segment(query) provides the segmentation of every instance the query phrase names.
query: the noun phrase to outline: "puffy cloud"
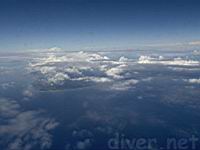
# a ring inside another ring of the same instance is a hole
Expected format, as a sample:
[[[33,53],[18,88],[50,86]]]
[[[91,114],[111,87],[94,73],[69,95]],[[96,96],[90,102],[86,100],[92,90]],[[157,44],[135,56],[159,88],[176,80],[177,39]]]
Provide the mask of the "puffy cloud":
[[[8,149],[23,150],[32,149],[39,146],[42,149],[50,148],[52,143],[52,136],[49,132],[58,126],[58,122],[57,122],[53,119],[52,118],[42,117],[42,111],[33,111],[35,110],[27,111],[23,110],[23,109],[16,101],[12,100],[4,99],[0,99],[0,112],[1,120],[2,118],[4,123],[0,123],[0,135],[4,137],[0,142],[6,143],[4,149]]]
[[[54,47],[50,48],[47,50],[55,52],[55,51],[59,51],[63,50],[59,47]]]
[[[35,74],[38,78],[36,85],[42,85],[43,90],[50,88],[51,89],[55,87],[58,88],[76,88],[86,86],[93,84],[105,84],[106,88],[103,89],[122,90],[120,91],[126,90],[132,87],[139,81],[132,77],[138,77],[137,72],[132,69],[138,64],[153,64],[166,65],[169,69],[182,68],[188,69],[192,70],[200,66],[200,62],[196,60],[191,60],[186,57],[178,57],[174,58],[170,56],[165,56],[167,57],[157,55],[153,56],[147,56],[143,55],[138,58],[138,60],[130,59],[123,56],[118,59],[109,58],[103,54],[92,52],[79,52],[74,52],[62,53],[62,54],[55,52],[46,55],[42,55],[36,59],[37,58],[32,59],[29,65],[29,71],[37,74]],[[142,79],[140,80],[144,81],[149,81],[152,79]],[[136,69],[143,69],[141,67]],[[73,84],[73,86],[66,86]]]
[[[51,85],[52,83],[55,84],[61,84],[61,85],[64,83],[62,82],[71,78],[66,74],[59,72],[57,73],[52,77],[48,79],[48,81]]]
[[[61,55],[58,53],[52,53],[46,56],[42,56],[41,58],[33,59],[29,65],[27,69],[31,72],[37,73],[41,83],[42,82],[44,81],[51,86],[56,86],[63,85],[67,82],[79,81],[84,82],[104,83],[113,82],[123,79],[126,75],[128,64],[126,62],[131,61],[124,57],[120,57],[119,60],[111,60],[109,57],[101,55],[97,53],[75,52],[71,53],[64,53]]]
[[[142,81],[147,82],[149,82],[153,80],[153,78],[152,77],[149,77],[142,79]]]
[[[185,79],[186,82],[193,84],[200,84],[200,78],[198,79]]]
[[[51,72],[51,73],[55,73],[55,71],[56,67],[47,66],[43,66],[43,67],[38,68],[41,73],[43,74],[47,74]],[[36,67],[36,69],[37,69],[37,68]]]
[[[113,67],[107,70],[106,69],[106,73],[107,75],[117,79],[123,78],[123,76],[121,75],[124,71],[127,66],[128,65],[122,64],[124,65],[118,65],[120,66]]]
[[[123,56],[119,58],[119,62],[125,62],[129,61],[129,59]]]
[[[33,95],[32,91],[28,90],[25,90],[23,93],[23,95],[28,97],[32,97]]]
[[[200,62],[199,61],[191,60],[185,60],[181,58],[177,57],[179,58],[169,59],[165,59],[164,57],[160,56],[157,58],[158,57],[144,56],[140,56],[138,60],[138,63],[141,64],[157,64],[168,65],[187,66],[200,66]]]
[[[113,87],[112,85],[111,89],[123,91],[123,90],[127,90],[133,87],[135,87],[133,86],[139,82],[139,81],[134,79],[130,79],[130,80],[121,81],[117,83],[113,84]]]
[[[22,94],[24,96],[23,100],[30,100],[30,98],[34,97],[36,93],[36,91],[32,85],[27,86],[23,91]]]
[[[64,69],[65,72],[70,73],[81,75],[83,73],[80,71],[82,68],[78,68],[74,66],[67,68]],[[84,69],[85,68],[83,68],[83,69]],[[87,70],[87,69],[86,68],[86,70]]]

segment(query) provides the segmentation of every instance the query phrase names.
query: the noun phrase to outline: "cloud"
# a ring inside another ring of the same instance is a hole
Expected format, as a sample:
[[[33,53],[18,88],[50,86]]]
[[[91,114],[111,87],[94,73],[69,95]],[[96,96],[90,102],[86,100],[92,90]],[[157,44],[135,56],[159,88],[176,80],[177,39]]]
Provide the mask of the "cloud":
[[[123,80],[117,83],[114,83],[111,88],[111,89],[116,90],[122,91],[127,90],[133,87],[135,87],[133,86],[139,82],[140,81],[133,79],[129,79],[131,80],[124,80],[126,81]]]
[[[122,55],[119,59],[119,62],[124,62],[131,61],[129,59],[123,56]]]
[[[4,90],[8,90],[6,89],[13,88],[14,87],[16,83],[14,82],[6,82],[8,83],[4,83],[0,84],[0,87]]]
[[[59,51],[63,50],[59,47],[54,47],[50,48],[47,50],[55,52],[55,51]]]
[[[120,66],[113,67],[107,70],[106,69],[106,73],[107,75],[117,79],[120,79],[124,77],[121,75],[124,71],[127,66],[128,65],[122,64],[124,65],[118,65]]]
[[[183,80],[185,81],[192,84],[200,84],[200,78],[198,79],[187,79]]]
[[[55,119],[44,117],[42,117],[43,113],[42,111],[37,111],[33,110],[29,111],[25,111],[17,102],[17,101],[5,99],[0,98],[0,112],[1,120],[2,118],[4,123],[0,123],[0,133],[2,137],[4,137],[0,142],[6,143],[4,149],[24,150],[31,149],[32,149],[39,146],[41,150],[42,149],[50,148],[52,143],[52,136],[49,132],[57,127],[59,123],[54,120]]]
[[[32,97],[33,95],[32,91],[31,91],[27,89],[24,91],[23,90],[23,95],[27,97]]]
[[[74,66],[67,68],[64,69],[65,72],[75,74],[81,75],[83,73],[79,70],[81,70],[81,68],[78,68]],[[87,70],[87,69],[86,68],[86,70]]]
[[[186,60],[179,57],[171,59],[165,59],[165,58],[161,56],[157,57],[145,56],[140,56],[138,60],[138,64],[158,64],[165,65],[180,66],[200,66],[200,62],[199,61],[191,60]]]
[[[172,66],[168,67],[170,69],[174,71],[199,71],[200,69],[200,68],[194,67],[196,68],[190,67],[192,68],[184,67],[186,68],[174,67],[175,66],[171,67]]]
[[[187,71],[188,70],[194,71],[193,70],[200,66],[200,61],[191,59],[185,56],[178,57],[173,57],[164,54],[159,56],[160,55],[141,55],[136,59],[129,59],[123,56],[119,57],[119,59],[115,59],[111,57],[107,57],[106,53],[90,52],[69,52],[60,54],[60,53],[55,52],[45,55],[38,56],[38,58],[33,58],[30,62],[28,69],[30,73],[34,73],[35,78],[36,76],[35,85],[40,89],[44,90],[63,89],[82,88],[94,85],[102,89],[111,90],[123,91],[127,90],[136,86],[139,81],[150,81],[151,79],[145,76],[143,80],[134,72],[138,72],[138,68],[140,70],[142,66],[137,67],[137,70],[133,70],[138,64],[151,65],[164,65],[173,70],[179,70],[175,68],[183,68]],[[106,88],[102,88],[103,85]]]
[[[59,72],[57,73],[52,77],[48,78],[48,82],[51,84],[57,84],[61,85],[64,83],[62,82],[71,78],[66,74]]]
[[[28,85],[22,92],[23,97],[24,96],[23,100],[29,100],[35,96],[36,92],[35,88],[31,85]]]
[[[108,78],[104,77],[79,77],[81,78],[72,79],[75,81],[89,81],[87,82],[91,81],[97,83],[102,83],[111,82],[112,80]]]
[[[193,53],[195,55],[200,55],[200,50],[194,50]]]
[[[78,141],[76,145],[77,149],[80,150],[85,149],[89,149],[87,148],[91,146],[91,140],[90,139],[86,139],[82,141]]]
[[[0,105],[1,103],[0,108],[0,116],[3,117],[12,117],[18,114],[19,113],[18,109],[20,108],[20,105],[14,101],[12,100],[8,101],[10,100],[4,99],[0,99]]]
[[[191,45],[200,45],[200,41],[192,41],[187,44]]]
[[[85,53],[87,52],[80,52],[64,53],[61,55],[58,53],[53,53],[37,58],[38,59],[33,58],[29,64],[28,69],[29,73],[34,73],[34,75],[38,76],[38,84],[48,85],[57,87],[60,86],[65,86],[68,82],[72,82],[76,86],[77,82],[74,81],[79,81],[78,85],[85,82],[91,82],[94,84],[104,83],[108,86],[110,86],[106,83],[116,82],[115,81],[124,79],[126,76],[128,64],[127,63],[132,60],[121,56],[118,60],[113,60],[106,56],[104,56],[98,53]]]

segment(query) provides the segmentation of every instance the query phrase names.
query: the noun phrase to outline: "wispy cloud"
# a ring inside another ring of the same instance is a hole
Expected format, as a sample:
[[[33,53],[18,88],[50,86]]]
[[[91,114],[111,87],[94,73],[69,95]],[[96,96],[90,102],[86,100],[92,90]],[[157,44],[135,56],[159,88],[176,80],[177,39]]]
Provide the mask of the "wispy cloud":
[[[200,40],[198,41],[192,41],[187,44],[191,45],[199,45],[200,47]]]
[[[145,56],[140,56],[138,62],[140,64],[159,64],[173,66],[200,66],[200,62],[199,61],[191,60],[186,60],[179,57],[171,59],[170,60],[165,58],[161,56],[157,57]]]
[[[0,134],[5,138],[2,138],[0,142],[2,142],[6,143],[4,149],[8,149],[8,150],[12,149],[19,150],[27,150],[32,149],[39,146],[42,149],[50,148],[52,143],[52,136],[49,132],[58,126],[59,123],[55,121],[55,120],[51,118],[43,117],[43,112],[39,110],[39,111],[32,110],[30,111],[25,111],[18,102],[14,100],[4,99],[0,98],[0,113],[1,119],[5,123],[0,123]]]

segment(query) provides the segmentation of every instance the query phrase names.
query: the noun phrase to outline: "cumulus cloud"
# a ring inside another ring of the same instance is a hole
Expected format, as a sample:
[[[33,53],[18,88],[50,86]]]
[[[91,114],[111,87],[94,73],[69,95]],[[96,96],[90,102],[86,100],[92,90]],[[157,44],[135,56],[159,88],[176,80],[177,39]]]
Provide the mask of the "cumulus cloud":
[[[133,87],[135,87],[133,86],[139,82],[139,81],[134,79],[130,79],[130,80],[121,81],[117,83],[113,84],[113,87],[112,85],[111,89],[123,91],[123,90],[127,90]]]
[[[198,79],[185,79],[186,82],[193,84],[200,84],[200,78]]]
[[[32,149],[39,146],[41,150],[42,149],[50,148],[52,143],[52,136],[49,132],[58,126],[58,122],[57,122],[53,119],[52,118],[42,117],[42,111],[37,111],[33,110],[29,111],[25,111],[17,102],[17,101],[5,99],[0,98],[0,112],[1,120],[2,118],[4,123],[0,123],[0,135],[4,137],[0,142],[7,143],[4,147],[4,149],[25,150]]]
[[[124,57],[120,57],[119,60],[113,60],[106,56],[104,56],[98,53],[88,53],[84,52],[80,51],[82,52],[63,53],[61,56],[59,53],[52,53],[47,55],[40,58],[34,59],[29,63],[28,70],[29,70],[31,74],[32,72],[37,73],[40,78],[40,82],[44,81],[51,86],[55,86],[64,85],[69,81],[72,82],[76,81],[85,82],[92,82],[97,84],[100,83],[106,83],[115,82],[115,81],[124,79],[128,70],[127,68],[128,66],[129,59]]]
[[[64,83],[62,82],[71,78],[66,74],[59,72],[57,73],[52,77],[48,78],[48,82],[51,84],[61,84],[61,85]]]
[[[119,57],[119,59],[115,59],[104,54],[96,52],[69,52],[60,54],[56,52],[48,53],[37,58],[33,58],[29,63],[28,70],[36,76],[38,77],[36,85],[42,85],[41,89],[46,90],[49,86],[51,89],[58,88],[76,88],[80,87],[89,86],[93,84],[98,86],[98,84],[104,84],[105,88],[103,89],[107,89],[118,90],[123,91],[135,86],[139,81],[149,81],[152,79],[137,79],[136,82],[134,76],[138,77],[137,72],[133,70],[135,65],[142,64],[149,64],[156,65],[154,64],[164,65],[171,69],[181,68],[193,70],[200,66],[200,62],[197,60],[193,60],[186,57],[175,57],[168,56],[163,54],[163,56],[155,55],[152,56],[142,55],[138,59],[129,59],[123,56]],[[136,69],[143,69],[141,67]],[[72,85],[73,83],[73,87],[67,85]]]
[[[123,56],[122,55],[119,59],[119,62],[125,62],[129,61],[129,59]]]
[[[107,75],[117,79],[123,78],[123,76],[119,74],[122,74],[127,66],[128,65],[123,64],[125,65],[120,65],[115,67],[109,68],[111,69],[106,70],[106,73]]]
[[[59,47],[54,47],[50,48],[47,50],[55,52],[55,51],[59,51],[63,50]]]
[[[29,100],[35,96],[36,92],[36,91],[32,85],[28,85],[22,92],[23,97],[24,96],[23,100]]]
[[[180,66],[200,66],[200,62],[199,61],[191,60],[186,60],[179,57],[177,58],[169,59],[165,59],[165,58],[161,56],[157,57],[145,56],[140,56],[138,60],[138,63],[141,64],[155,64],[170,65],[177,66],[175,65]]]
[[[32,97],[33,95],[32,91],[28,90],[24,90],[26,91],[23,91],[23,95],[26,97]]]

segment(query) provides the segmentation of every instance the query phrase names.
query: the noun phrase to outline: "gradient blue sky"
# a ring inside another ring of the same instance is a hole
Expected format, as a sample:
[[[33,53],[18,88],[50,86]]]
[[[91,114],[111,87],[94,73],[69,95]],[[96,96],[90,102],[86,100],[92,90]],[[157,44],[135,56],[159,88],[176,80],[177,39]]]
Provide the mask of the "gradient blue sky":
[[[55,46],[60,47],[66,50],[71,50],[111,48],[141,48],[147,45],[182,43],[186,43],[192,41],[198,41],[200,38],[200,1],[188,0],[0,0],[0,51],[6,51],[25,50],[41,48],[46,48]]]

